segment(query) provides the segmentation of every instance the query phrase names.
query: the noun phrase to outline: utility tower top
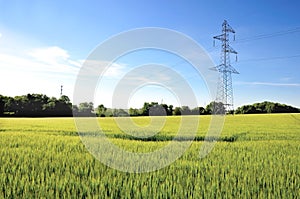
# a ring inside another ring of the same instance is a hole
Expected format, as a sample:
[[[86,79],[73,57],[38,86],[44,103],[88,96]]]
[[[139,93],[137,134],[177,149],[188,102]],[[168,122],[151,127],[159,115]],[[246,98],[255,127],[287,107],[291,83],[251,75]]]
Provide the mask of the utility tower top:
[[[222,25],[222,34],[217,36],[214,36],[213,39],[219,40],[222,42],[222,46],[220,60],[220,65],[216,66],[211,69],[214,70],[218,71],[220,75],[219,77],[217,93],[216,102],[221,102],[225,107],[225,111],[228,112],[233,111],[234,106],[233,105],[233,96],[232,79],[231,75],[232,73],[237,74],[239,74],[237,70],[231,66],[230,59],[230,54],[234,54],[237,55],[237,51],[234,50],[229,44],[230,42],[229,33],[235,34],[235,33],[234,29],[230,26],[226,20],[225,19]],[[233,36],[234,40],[235,40],[235,35]],[[237,61],[237,56],[236,59]]]
[[[63,85],[61,85],[60,94],[61,97],[63,94]]]

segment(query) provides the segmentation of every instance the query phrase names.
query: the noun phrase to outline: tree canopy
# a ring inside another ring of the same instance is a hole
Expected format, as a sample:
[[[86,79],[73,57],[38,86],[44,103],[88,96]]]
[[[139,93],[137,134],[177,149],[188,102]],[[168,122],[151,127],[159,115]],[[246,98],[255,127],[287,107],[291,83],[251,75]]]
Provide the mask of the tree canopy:
[[[300,113],[300,111],[299,109],[288,105],[277,103],[266,101],[265,101],[261,103],[255,103],[251,105],[245,105],[238,108],[237,109],[235,112],[237,114],[250,114],[269,113]]]
[[[91,116],[108,117],[114,116],[114,117],[137,116],[160,116],[183,115],[191,115],[220,114],[224,114],[226,111],[222,103],[218,102],[212,102],[205,107],[199,107],[191,108],[187,106],[175,107],[172,105],[164,104],[160,104],[157,102],[144,102],[143,107],[139,108],[131,108],[128,110],[113,108],[108,108],[101,104],[94,108],[94,104],[91,102],[83,102],[77,105],[72,105],[72,104],[68,96],[63,95],[58,99],[54,97],[49,97],[43,94],[28,94],[26,95],[11,97],[0,95],[0,116],[31,117],[66,117],[75,115],[78,116]],[[259,103],[255,103],[251,105],[245,105],[237,108],[234,114],[247,114],[270,113],[300,113],[300,109],[288,105],[266,101]]]
[[[51,98],[45,95],[41,94],[29,94],[25,95],[12,97],[8,97],[0,95],[0,110],[2,115],[14,116],[19,117],[41,117],[62,116],[60,117],[72,116],[72,105],[69,98],[64,95],[57,99],[53,97]]]

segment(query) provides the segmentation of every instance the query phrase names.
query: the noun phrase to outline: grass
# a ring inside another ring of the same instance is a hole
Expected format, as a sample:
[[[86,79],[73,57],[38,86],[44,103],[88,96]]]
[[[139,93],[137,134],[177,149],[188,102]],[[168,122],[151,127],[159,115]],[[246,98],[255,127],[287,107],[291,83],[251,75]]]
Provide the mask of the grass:
[[[202,141],[209,126],[210,116],[200,116],[200,126],[197,133],[196,139],[188,150],[177,160],[172,164],[162,169],[153,172],[136,174],[118,171],[106,166],[97,160],[90,154],[82,143],[75,127],[73,118],[0,118],[0,198],[114,198],[252,198],[300,198],[300,114],[266,114],[264,115],[243,115],[227,116],[220,139],[211,153],[203,159],[198,158]],[[113,143],[126,150],[138,152],[149,152],[165,146],[174,136],[180,121],[180,117],[168,117],[164,126],[159,133],[154,136],[153,140],[137,138],[124,133],[119,129],[112,118],[102,118],[98,119],[105,133]],[[148,117],[138,117],[132,120],[145,128],[150,121]]]

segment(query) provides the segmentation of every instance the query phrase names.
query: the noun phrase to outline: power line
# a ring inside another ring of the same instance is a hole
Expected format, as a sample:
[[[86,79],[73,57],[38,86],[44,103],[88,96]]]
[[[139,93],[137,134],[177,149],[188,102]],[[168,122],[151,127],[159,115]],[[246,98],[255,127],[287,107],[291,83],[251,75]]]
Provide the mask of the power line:
[[[265,39],[275,37],[284,35],[297,33],[300,32],[300,27],[296,27],[294,28],[288,29],[265,34],[261,34],[248,37],[247,37],[233,41],[232,43],[238,43],[249,42],[257,40]],[[237,62],[253,62],[266,61],[273,60],[288,59],[300,57],[300,55],[298,54],[296,55],[281,56],[269,57],[260,58],[248,59],[240,60]],[[206,51],[211,52],[216,50],[216,48],[210,48]],[[217,47],[219,47],[218,45]]]
[[[238,40],[234,41],[234,43],[239,43],[251,41],[256,40],[264,39],[274,37],[290,34],[296,33],[300,32],[300,27],[295,27],[297,28],[294,28],[286,30],[278,31],[271,33],[255,35],[253,36],[242,38]]]
[[[296,58],[300,57],[300,54],[296,55],[286,56],[268,57],[264,57],[255,59],[249,59],[239,60],[237,63],[237,64],[241,62],[257,62],[264,61],[284,59],[289,59]],[[199,75],[198,75],[192,74],[194,75],[185,76],[185,78],[191,79],[197,77],[199,77]],[[185,80],[179,79],[181,80],[177,80],[173,81],[172,79],[172,83],[177,83]],[[164,71],[163,69],[162,72]]]
[[[241,39],[236,40],[230,43],[237,43],[248,42],[250,41],[263,39],[280,36],[288,34],[292,34],[295,33],[300,32],[300,27],[296,27],[291,29],[273,32],[274,33],[261,34],[243,38]],[[289,56],[285,56],[269,57],[262,58],[252,59],[239,60],[238,62],[255,62],[272,60],[279,59],[288,59],[293,58],[300,57],[300,55],[293,55]],[[159,71],[158,72],[158,73],[162,73],[170,69],[170,68],[174,68],[175,66],[180,65],[188,61],[185,60],[183,59],[173,64],[167,66],[170,66],[166,68]],[[217,45],[217,46],[209,48],[205,51],[209,52],[214,51],[218,48],[215,47],[219,47],[222,45]],[[187,78],[192,78],[196,76],[197,75],[192,75]],[[180,82],[183,80],[174,80],[176,81],[171,81],[174,82]],[[148,77],[147,75],[143,77],[150,78],[151,76],[149,75]],[[108,78],[111,79],[115,79],[113,78]]]
[[[242,43],[249,42],[257,40],[265,39],[280,36],[290,34],[296,33],[300,32],[300,27],[297,27],[286,30],[278,31],[270,33],[264,34],[255,35],[239,39],[235,40],[229,43]],[[206,51],[209,52],[215,51],[221,45],[216,45],[216,46],[208,48]]]
[[[269,57],[259,58],[253,59],[249,59],[239,60],[239,62],[253,62],[266,61],[273,60],[288,59],[300,57],[300,54],[297,55],[283,56]]]

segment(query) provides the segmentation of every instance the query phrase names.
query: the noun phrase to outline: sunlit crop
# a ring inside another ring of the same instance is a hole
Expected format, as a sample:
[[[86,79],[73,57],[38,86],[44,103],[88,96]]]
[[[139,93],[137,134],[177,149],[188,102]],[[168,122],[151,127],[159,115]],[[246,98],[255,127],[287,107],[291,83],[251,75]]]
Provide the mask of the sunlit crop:
[[[186,153],[172,164],[158,171],[138,174],[121,172],[108,167],[97,160],[87,151],[76,131],[73,118],[18,118],[0,119],[0,198],[48,198],[52,197],[63,198],[177,198],[300,198],[300,114],[276,114],[274,115],[245,115],[227,116],[222,134],[219,141],[211,153],[203,159],[199,159],[199,153],[202,142],[209,124],[210,116],[200,116],[201,124],[195,140]],[[148,152],[164,146],[174,135],[180,117],[168,117],[166,125],[154,140],[142,140],[124,136],[115,124],[113,118],[99,118],[104,131],[113,142],[127,150],[138,152]],[[135,122],[144,126],[150,119],[146,117],[137,117]]]

